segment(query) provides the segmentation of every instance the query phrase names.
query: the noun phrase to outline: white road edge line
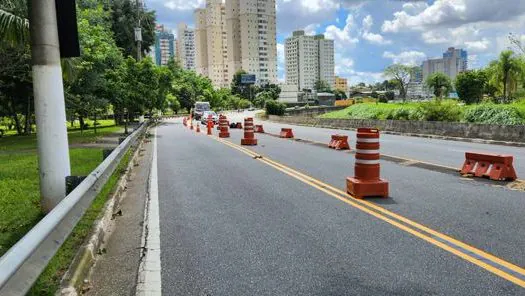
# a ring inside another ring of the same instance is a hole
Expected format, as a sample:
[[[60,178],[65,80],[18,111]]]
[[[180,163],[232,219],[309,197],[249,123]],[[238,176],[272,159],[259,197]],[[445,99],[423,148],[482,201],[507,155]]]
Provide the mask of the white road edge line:
[[[158,193],[157,150],[156,127],[152,132],[153,137],[152,144],[153,142],[152,160],[149,181],[149,197],[146,205],[144,218],[145,222],[143,233],[142,244],[144,257],[140,264],[136,292],[136,296],[151,296],[162,295],[161,274],[160,239],[159,204]]]

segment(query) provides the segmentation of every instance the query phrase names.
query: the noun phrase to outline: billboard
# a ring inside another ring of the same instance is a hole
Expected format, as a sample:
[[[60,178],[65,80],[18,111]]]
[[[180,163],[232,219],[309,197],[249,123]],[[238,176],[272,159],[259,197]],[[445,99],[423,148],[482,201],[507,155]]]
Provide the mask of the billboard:
[[[256,82],[256,75],[252,74],[242,74],[241,77],[241,84],[255,84]]]

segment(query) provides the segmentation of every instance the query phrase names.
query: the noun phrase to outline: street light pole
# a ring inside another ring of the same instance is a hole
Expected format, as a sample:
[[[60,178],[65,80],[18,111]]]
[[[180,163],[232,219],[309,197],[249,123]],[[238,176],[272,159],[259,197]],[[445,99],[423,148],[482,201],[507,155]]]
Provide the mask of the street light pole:
[[[141,4],[141,0],[136,0],[137,12],[137,27],[135,30],[135,37],[137,44],[137,61],[140,61],[142,58],[142,51],[141,44],[142,40],[141,21],[141,8],[142,10]]]
[[[31,0],[30,25],[32,57],[33,85],[36,120],[41,202],[42,209],[46,212],[51,211],[66,195],[65,177],[70,175],[70,165],[64,97],[58,33],[55,0]]]

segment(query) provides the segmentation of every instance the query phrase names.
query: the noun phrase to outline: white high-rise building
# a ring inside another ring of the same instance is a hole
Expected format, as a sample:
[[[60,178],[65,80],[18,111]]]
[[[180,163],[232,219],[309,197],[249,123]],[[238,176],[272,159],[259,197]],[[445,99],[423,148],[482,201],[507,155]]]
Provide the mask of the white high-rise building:
[[[197,72],[210,78],[216,86],[229,86],[234,74],[241,69],[251,74],[255,74],[258,84],[277,83],[276,17],[275,0],[226,0],[225,6],[221,0],[206,0],[206,9],[197,9],[194,14],[196,23],[195,40]]]
[[[291,85],[297,85],[298,90],[307,89],[314,89],[316,82],[321,80],[327,82],[328,85],[333,86],[335,82],[334,49],[334,44],[333,40],[325,39],[323,35],[308,36],[302,31],[294,31],[292,37],[286,38],[285,45],[285,58],[286,84]]]
[[[183,68],[189,70],[195,70],[195,33],[193,29],[189,29],[186,24],[182,23],[178,25],[177,31],[176,50],[176,58],[180,63]]]
[[[458,73],[466,71],[468,67],[468,54],[466,50],[460,49],[455,49],[454,47],[450,47],[447,51],[443,53],[443,57],[435,59],[430,59],[423,62],[422,66],[422,80],[425,81],[430,75],[434,73],[439,72],[443,73],[450,77],[450,79],[454,80]]]

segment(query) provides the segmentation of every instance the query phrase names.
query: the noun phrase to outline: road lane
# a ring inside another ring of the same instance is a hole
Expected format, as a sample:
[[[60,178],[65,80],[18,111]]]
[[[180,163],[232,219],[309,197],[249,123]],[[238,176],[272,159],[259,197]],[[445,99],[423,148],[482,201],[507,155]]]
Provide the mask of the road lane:
[[[160,203],[163,293],[167,295],[303,295],[393,295],[485,295],[518,294],[521,290],[516,286],[388,225],[325,194],[202,134],[198,135],[179,124],[162,125],[158,130],[158,151],[159,199]]]
[[[381,149],[384,154],[418,160],[448,166],[460,168],[464,161],[464,153],[468,151],[489,152],[494,153],[515,155],[514,165],[519,176],[525,180],[525,148],[487,144],[445,140],[414,137],[395,135],[381,134]],[[282,127],[292,128],[297,139],[298,138],[305,139],[324,143],[328,143],[331,135],[337,133],[349,135],[349,141],[352,147],[355,147],[356,132],[348,130],[329,129],[285,124],[266,121],[256,120],[254,124],[263,124],[266,131],[277,135]],[[255,112],[235,113],[229,115],[236,121],[241,121],[244,116],[253,116]]]
[[[522,223],[525,206],[525,194],[520,191],[513,191],[506,188],[496,187],[486,183],[476,182],[456,176],[413,167],[408,167],[382,160],[381,175],[390,182],[390,199],[373,199],[374,202],[388,209],[466,242],[515,263],[520,266],[525,266],[525,257],[521,247],[525,245],[525,229],[516,226]],[[343,152],[273,137],[257,133],[259,145],[248,148],[323,181],[342,190],[346,189],[345,177],[353,174],[354,156]],[[242,131],[232,130],[230,141],[240,143]]]

